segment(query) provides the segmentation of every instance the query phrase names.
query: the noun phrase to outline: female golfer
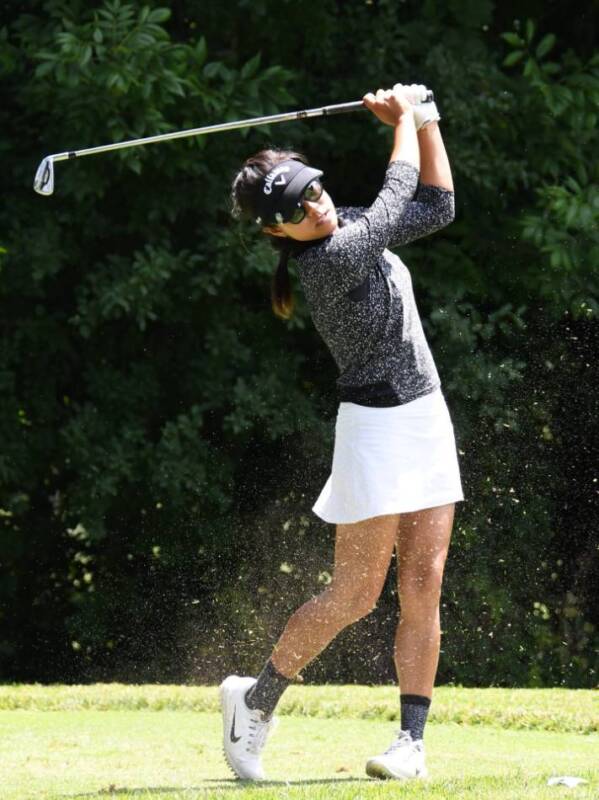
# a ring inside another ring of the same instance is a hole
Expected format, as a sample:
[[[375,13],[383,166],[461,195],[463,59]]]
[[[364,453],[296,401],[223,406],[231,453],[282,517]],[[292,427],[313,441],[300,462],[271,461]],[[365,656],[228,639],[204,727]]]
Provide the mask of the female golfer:
[[[258,678],[230,675],[220,684],[226,762],[240,779],[264,780],[260,753],[277,719],[272,713],[286,687],[345,627],[373,611],[384,585],[394,547],[397,552],[400,619],[395,641],[394,658],[400,687],[401,727],[388,750],[367,760],[366,774],[379,778],[425,778],[426,773],[423,733],[432,696],[440,649],[440,592],[456,503],[463,498],[452,423],[417,310],[408,269],[389,249],[436,231],[454,220],[454,197],[450,167],[437,122],[440,118],[433,102],[417,105],[414,98],[427,90],[422,85],[396,86],[365,95],[362,102],[385,124],[394,128],[393,146],[383,185],[370,208],[336,207],[320,181],[323,172],[309,166],[302,154],[274,149],[264,149],[246,161],[232,183],[233,215],[251,217],[281,253],[273,284],[273,307],[280,316],[290,316],[292,301],[286,262],[293,257],[314,323],[338,365],[339,404],[331,475],[312,510],[325,521],[336,524],[334,571],[330,586],[295,611]]]

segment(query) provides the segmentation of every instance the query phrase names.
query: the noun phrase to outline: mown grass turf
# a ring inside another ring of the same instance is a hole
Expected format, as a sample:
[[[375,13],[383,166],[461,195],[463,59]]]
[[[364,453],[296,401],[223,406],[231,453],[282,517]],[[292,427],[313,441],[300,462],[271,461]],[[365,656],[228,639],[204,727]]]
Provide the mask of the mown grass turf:
[[[364,775],[364,764],[368,756],[386,749],[399,723],[369,714],[352,717],[331,713],[332,702],[355,709],[354,697],[372,712],[369,695],[379,701],[380,687],[292,687],[287,691],[306,695],[305,707],[315,713],[280,714],[280,725],[269,740],[263,759],[269,781],[260,785],[234,781],[221,755],[221,714],[175,707],[191,699],[188,691],[175,686],[169,695],[168,687],[93,687],[3,687],[2,696],[14,710],[0,712],[0,800],[47,800],[114,797],[120,800],[202,798],[274,800],[280,798],[339,799],[417,797],[438,800],[456,797],[496,800],[528,798],[535,800],[570,797],[598,800],[599,794],[599,735],[543,729],[548,723],[542,712],[547,704],[547,693],[528,692],[520,708],[523,716],[538,723],[527,730],[477,724],[439,723],[427,725],[426,741],[430,779],[423,783],[378,782]],[[472,718],[478,720],[481,714],[502,720],[509,694],[496,689],[485,697],[484,690],[451,690],[450,695],[459,709],[478,709]],[[564,720],[571,708],[570,729],[580,724],[579,704],[596,702],[591,692],[572,692],[559,712]],[[590,782],[575,789],[547,786],[547,778],[556,775],[578,775]],[[128,709],[128,704],[142,699],[162,703],[162,711]],[[45,708],[69,703],[73,710],[41,711],[33,707],[33,696]],[[217,687],[206,687],[193,700],[213,701]],[[93,696],[111,710],[89,709]],[[29,708],[18,707],[17,694],[23,702]],[[318,695],[325,707],[315,705]],[[391,702],[396,702],[396,691],[391,692]],[[88,709],[80,709],[84,696]]]

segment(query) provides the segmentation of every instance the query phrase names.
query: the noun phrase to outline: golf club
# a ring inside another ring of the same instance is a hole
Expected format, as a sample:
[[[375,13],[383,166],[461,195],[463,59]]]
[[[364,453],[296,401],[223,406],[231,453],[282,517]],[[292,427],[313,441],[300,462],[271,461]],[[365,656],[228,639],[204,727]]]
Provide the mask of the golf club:
[[[90,155],[193,136],[262,125],[321,116],[326,116],[362,110],[368,110],[362,101],[352,102],[255,118],[202,127],[136,139],[74,151],[67,151],[46,156],[40,164],[36,172],[33,185],[36,192],[46,196],[53,194],[54,188],[54,162],[69,160],[86,155]],[[433,91],[428,91],[419,102],[430,102],[434,100]]]

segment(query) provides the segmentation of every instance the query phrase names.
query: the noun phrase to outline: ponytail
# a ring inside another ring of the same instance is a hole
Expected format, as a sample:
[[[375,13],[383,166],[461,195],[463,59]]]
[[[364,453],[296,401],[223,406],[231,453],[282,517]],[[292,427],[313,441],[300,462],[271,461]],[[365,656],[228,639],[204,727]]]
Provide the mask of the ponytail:
[[[294,302],[288,268],[288,262],[290,255],[290,251],[289,247],[282,247],[280,253],[278,264],[272,278],[271,289],[271,299],[273,311],[279,318],[287,320],[292,317],[294,308]]]
[[[271,147],[262,150],[247,159],[233,180],[231,188],[231,214],[237,219],[255,220],[255,198],[264,177],[274,166],[282,161],[293,158],[307,165],[309,161],[304,154],[291,150]],[[299,242],[286,237],[275,236],[264,233],[271,245],[279,254],[279,260],[271,282],[271,301],[273,312],[277,317],[287,320],[293,316],[294,302],[288,268],[289,257],[293,258],[314,242]]]

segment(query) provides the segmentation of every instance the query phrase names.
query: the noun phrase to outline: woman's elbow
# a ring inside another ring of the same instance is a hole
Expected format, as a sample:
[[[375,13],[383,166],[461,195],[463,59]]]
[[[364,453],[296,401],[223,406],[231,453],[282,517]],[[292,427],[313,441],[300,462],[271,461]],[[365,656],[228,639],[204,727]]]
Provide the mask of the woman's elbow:
[[[443,207],[441,211],[442,223],[442,227],[448,226],[455,218],[455,196],[453,191],[448,191],[444,193],[444,200]]]

